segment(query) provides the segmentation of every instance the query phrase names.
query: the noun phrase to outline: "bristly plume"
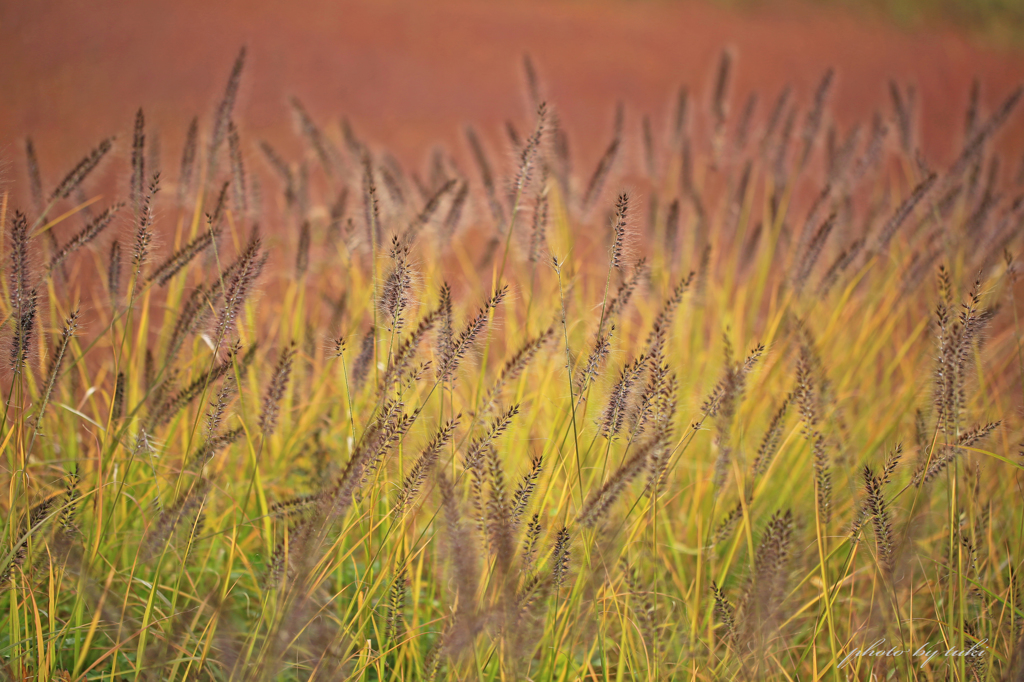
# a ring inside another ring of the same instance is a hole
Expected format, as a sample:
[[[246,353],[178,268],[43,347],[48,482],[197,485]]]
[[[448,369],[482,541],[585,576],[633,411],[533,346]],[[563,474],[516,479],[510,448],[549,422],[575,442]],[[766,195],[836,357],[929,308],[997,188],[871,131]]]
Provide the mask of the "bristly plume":
[[[133,283],[137,280],[141,272],[142,267],[148,258],[153,236],[152,226],[154,221],[152,201],[160,188],[160,177],[157,173],[152,178],[138,216],[136,220],[136,226],[132,257],[133,277]]]
[[[629,196],[623,192],[618,198],[616,202],[616,210],[613,227],[613,240],[610,252],[610,261],[612,266],[616,268],[620,268],[623,249],[626,233]]]
[[[198,468],[203,466],[218,453],[235,442],[245,434],[244,427],[238,427],[220,434],[209,437],[197,447],[193,456],[193,467]]]
[[[11,219],[9,232],[10,250],[10,268],[8,272],[8,293],[10,297],[11,306],[14,311],[20,311],[22,302],[30,291],[29,241],[27,216],[20,211],[16,211]]]
[[[720,587],[712,580],[710,587],[715,602],[714,613],[714,617],[726,627],[726,641],[732,641],[736,633],[735,612],[735,608],[729,601]]]
[[[276,428],[281,401],[284,396],[291,373],[294,357],[296,353],[295,342],[293,341],[284,349],[280,353],[278,361],[263,400],[259,423],[259,427],[266,438],[272,435]]]
[[[442,350],[437,366],[437,380],[443,383],[452,377],[467,354],[487,327],[491,316],[505,298],[509,286],[505,284],[499,286],[458,335],[451,338],[449,347]]]
[[[284,194],[286,206],[290,208],[296,203],[296,184],[293,172],[287,162],[265,141],[260,141],[260,148],[264,155],[268,163],[279,175],[284,182]]]
[[[552,158],[549,160],[561,190],[568,201],[573,195],[569,177],[572,170],[572,161],[570,151],[568,135],[564,128],[560,124],[558,117],[554,113],[551,117]]]
[[[913,89],[909,86],[905,97],[900,86],[895,80],[890,80],[889,87],[902,150],[908,157],[912,152],[913,141],[912,139]]]
[[[374,177],[373,166],[368,152],[362,156],[362,164],[363,172],[362,176],[363,188],[364,218],[368,241],[373,249],[381,240],[381,227],[376,185]]]
[[[548,166],[544,165],[542,178],[535,199],[529,248],[529,262],[536,263],[543,261],[543,253],[548,248],[546,235],[548,216],[547,171]]]
[[[439,471],[437,475],[442,502],[449,546],[448,554],[451,559],[458,596],[457,617],[460,621],[474,620],[476,615],[476,598],[479,576],[477,565],[477,553],[473,543],[473,535],[463,530],[458,498],[453,484],[443,471]]]
[[[11,220],[9,233],[10,245],[10,262],[8,290],[15,330],[11,348],[12,358],[12,368],[15,374],[20,374],[31,346],[36,311],[37,299],[36,290],[30,286],[31,273],[29,269],[28,236],[28,224],[27,217],[17,210]]]
[[[176,499],[172,505],[164,510],[147,534],[143,544],[142,555],[144,561],[151,561],[162,551],[182,519],[191,519],[202,508],[205,503],[209,487],[209,479],[202,478],[197,483],[186,490]]]
[[[756,456],[750,467],[751,475],[756,478],[766,472],[779,448],[785,418],[792,400],[792,394],[789,394],[784,400],[774,415],[762,440]]]
[[[715,418],[718,431],[716,442],[719,447],[719,455],[716,460],[714,482],[716,490],[720,490],[726,476],[732,452],[730,438],[737,406],[742,397],[746,383],[746,379],[764,351],[764,345],[758,343],[743,362],[734,362],[732,356],[732,347],[727,335],[725,341],[725,373],[702,406],[702,410],[705,415]]]
[[[337,194],[331,205],[325,239],[326,246],[330,249],[336,248],[338,242],[342,237],[342,222],[345,217],[349,198],[349,191],[348,187],[343,187]]]
[[[166,347],[166,362],[171,363],[181,348],[185,339],[197,330],[209,317],[212,313],[212,307],[220,296],[222,292],[220,282],[231,277],[231,270],[225,269],[213,284],[209,285],[202,283],[192,291],[189,295],[180,305],[181,311],[172,330],[171,335]]]
[[[792,534],[794,529],[794,520],[790,510],[775,512],[765,530],[755,555],[753,571],[748,582],[744,603],[744,627],[755,639],[764,640],[777,625],[776,619],[778,609],[786,594],[786,581],[791,549]]]
[[[541,102],[540,82],[532,60],[528,53],[524,53],[523,60],[524,75],[526,80],[527,92],[530,103],[534,108],[540,106]]]
[[[150,174],[160,172],[161,166],[161,138],[158,130],[154,129],[149,133],[146,157],[146,161]]]
[[[145,127],[143,111],[140,107],[135,118],[131,163],[132,170],[130,192],[130,200],[137,217],[142,209],[143,198],[145,189]]]
[[[303,220],[300,226],[296,257],[296,264],[295,269],[296,275],[296,279],[301,279],[306,273],[308,269],[311,243],[311,225],[309,220]]]
[[[808,339],[800,344],[797,365],[797,379],[794,394],[804,426],[805,435],[809,437],[812,432],[817,428],[819,417],[819,397],[816,390],[814,373],[816,366],[816,357]]]
[[[604,184],[611,171],[618,154],[621,143],[621,126],[623,106],[620,102],[617,108],[616,117],[616,124],[612,140],[599,161],[589,181],[583,198],[582,205],[585,210],[591,207],[597,199]]]
[[[408,263],[409,247],[401,242],[398,236],[393,236],[390,255],[392,262],[391,269],[383,285],[379,301],[380,311],[389,324],[389,331],[399,332],[404,325],[403,314],[411,302],[412,274]]]
[[[748,143],[751,123],[758,101],[758,94],[756,91],[749,94],[736,126],[735,141],[735,148],[737,152],[741,153],[745,151]]]
[[[829,468],[829,459],[824,435],[816,434],[816,436],[812,443],[813,461],[813,466],[815,477],[815,485],[818,511],[820,515],[822,523],[826,524],[830,522],[833,505],[832,500],[832,480]]]
[[[842,144],[830,150],[827,162],[827,178],[830,185],[841,185],[846,184],[847,177],[859,143],[862,129],[858,124],[851,128]]]
[[[830,522],[832,510],[832,483],[827,441],[820,429],[820,420],[822,419],[823,399],[828,387],[827,381],[821,372],[820,361],[813,350],[813,339],[809,330],[801,323],[798,328],[803,338],[800,343],[797,364],[797,378],[792,400],[796,401],[803,425],[802,432],[805,439],[810,443],[812,450],[814,480],[818,512],[822,522],[826,524]]]
[[[504,209],[498,200],[493,173],[489,162],[480,140],[476,132],[471,126],[466,126],[465,131],[466,138],[479,171],[482,183],[486,192],[492,217],[499,226],[499,231],[504,230],[505,220]]]
[[[335,170],[331,152],[330,144],[298,98],[292,96],[290,100],[290,104],[295,114],[303,135],[317,156],[328,178],[333,178]]]
[[[865,465],[862,474],[864,481],[864,490],[865,496],[859,516],[870,516],[875,537],[877,559],[884,575],[890,575],[893,567],[893,526],[882,487],[884,483],[883,479],[875,474],[869,465]]]
[[[798,291],[802,290],[820,255],[828,238],[837,222],[837,214],[833,211],[821,224],[808,243],[805,250],[797,264],[793,277],[794,288]]]
[[[508,428],[513,418],[519,414],[519,404],[513,404],[506,411],[501,413],[493,419],[487,432],[479,438],[473,440],[465,451],[464,460],[467,469],[472,469],[479,466],[487,450],[495,440],[501,436]]]
[[[341,124],[341,130],[346,147],[350,155],[356,162],[360,162],[367,151],[366,146],[359,138],[347,117],[342,117]]]
[[[407,474],[400,489],[397,494],[392,509],[392,515],[396,518],[400,518],[405,511],[409,508],[432,471],[442,451],[450,441],[454,432],[460,421],[461,415],[457,415],[454,419],[445,422],[437,431],[432,439],[423,450]]]
[[[187,131],[182,157],[178,186],[178,206],[185,206],[187,196],[191,191],[195,167],[198,142],[198,117],[193,117]]]
[[[513,529],[518,527],[523,515],[527,511],[530,499],[537,486],[537,482],[543,470],[543,456],[536,456],[531,461],[531,467],[528,473],[524,475],[512,496],[509,515],[510,525]]]
[[[81,496],[78,487],[80,479],[79,474],[79,467],[76,463],[74,471],[69,474],[63,497],[62,510],[58,518],[58,526],[62,532],[68,535],[74,535],[77,530],[74,524],[74,519],[77,512],[78,502]]]
[[[960,434],[951,444],[937,446],[930,460],[926,459],[920,463],[913,477],[913,483],[917,486],[931,481],[956,459],[963,450],[970,448],[978,442],[986,437],[1002,424],[997,421],[974,426]]]
[[[665,222],[664,243],[665,252],[666,256],[673,259],[677,252],[678,247],[679,229],[680,207],[679,199],[677,198],[670,203]]]
[[[451,203],[443,224],[443,234],[446,238],[450,238],[455,232],[461,220],[464,208],[469,197],[469,186],[468,181],[463,180]]]
[[[546,343],[554,337],[555,327],[550,327],[536,337],[528,340],[506,361],[494,385],[480,402],[479,413],[484,414],[491,409],[505,386],[514,381],[523,373],[529,364]]]
[[[724,517],[717,527],[713,536],[712,545],[716,546],[726,541],[731,535],[736,526],[743,517],[743,510],[745,506],[749,508],[753,498],[752,493],[748,492],[746,500],[742,500],[735,505]]]
[[[394,350],[390,357],[387,369],[382,380],[382,390],[385,394],[394,384],[399,384],[408,377],[410,366],[415,358],[421,343],[440,318],[443,310],[439,307],[430,310],[422,317],[414,330]],[[412,374],[418,374],[417,370],[413,370]]]
[[[406,598],[405,598],[407,578],[407,567],[403,564],[395,573],[389,593],[387,615],[385,629],[385,639],[389,641],[396,641],[403,631],[404,610]]]
[[[767,161],[767,155],[770,149],[770,145],[787,109],[791,92],[791,86],[787,84],[780,92],[772,109],[767,120],[760,146],[760,153],[763,159]]]
[[[610,336],[614,329],[614,324],[607,333],[599,333],[585,363],[577,375],[575,383],[576,393],[581,395],[598,376],[601,368],[610,351]]]
[[[799,256],[805,251],[815,229],[818,224],[818,218],[822,211],[829,203],[838,188],[826,183],[813,201],[809,209],[798,239],[795,250]]]
[[[695,296],[697,301],[701,304],[706,303],[706,295],[708,283],[711,273],[711,256],[713,248],[711,243],[707,243],[702,252],[696,273],[695,290]]]
[[[510,516],[511,507],[508,495],[505,473],[500,454],[494,446],[489,444],[485,449],[482,463],[488,474],[489,492],[485,507],[485,528],[490,550],[496,557],[495,569],[499,575],[506,575],[509,571],[514,552],[514,546]]]
[[[216,177],[216,170],[219,152],[227,134],[240,83],[246,56],[246,49],[244,45],[240,50],[234,63],[226,85],[223,97],[215,115],[207,159],[208,167],[206,178],[209,183]]]
[[[884,252],[897,231],[921,201],[925,198],[929,190],[935,185],[938,175],[933,172],[918,184],[907,198],[897,209],[883,227],[878,237],[876,249],[879,252]]]
[[[42,180],[37,158],[33,142],[31,138],[27,137],[25,141],[25,147],[27,167],[30,189],[34,208],[40,216],[45,209],[45,200],[43,195]]]
[[[861,180],[869,170],[876,167],[882,158],[883,146],[889,131],[889,128],[882,116],[877,111],[873,117],[870,136],[864,152],[853,165],[847,179],[848,184],[852,186]]]
[[[936,309],[935,331],[937,338],[937,352],[933,393],[934,406],[937,414],[936,427],[944,434],[947,445],[959,439],[959,425],[964,422],[963,410],[966,404],[965,382],[973,367],[975,341],[992,317],[993,311],[981,307],[980,280],[975,281],[966,302],[961,304],[961,312],[956,316],[953,301],[952,286],[948,272],[943,265],[939,267],[940,302]]]
[[[686,136],[686,126],[688,109],[689,91],[687,85],[681,85],[677,93],[676,100],[676,104],[673,115],[672,140],[673,148],[677,150],[681,148],[683,140]]]
[[[824,298],[839,279],[839,276],[850,266],[863,250],[866,243],[865,239],[862,237],[855,240],[844,249],[840,253],[826,271],[818,285],[817,294],[818,298]]]
[[[984,125],[976,126],[974,135],[968,139],[960,155],[950,168],[944,179],[944,186],[949,187],[956,183],[967,169],[979,151],[988,139],[1003,125],[1024,95],[1024,86],[1018,86],[1004,101],[1000,107],[991,115]]]
[[[107,277],[108,291],[112,302],[116,305],[120,295],[121,261],[121,248],[119,240],[114,240],[111,244],[110,253],[108,259],[108,270]]]
[[[634,449],[633,453],[609,478],[599,489],[588,498],[579,515],[579,522],[586,527],[593,527],[604,518],[614,503],[626,489],[630,482],[642,472],[648,462],[648,458],[654,443],[650,442]]]
[[[699,188],[694,180],[693,167],[693,155],[691,141],[687,138],[683,143],[681,158],[680,181],[682,195],[686,197],[692,205],[696,216],[697,230],[703,233],[707,228],[707,216]]]
[[[240,256],[229,277],[224,274],[223,296],[224,300],[218,315],[216,330],[216,338],[223,339],[229,330],[233,329],[235,322],[245,300],[251,291],[253,284],[261,272],[265,257],[260,255],[261,243],[261,238],[257,235],[251,238],[247,247]]]
[[[151,433],[174,418],[179,412],[205,392],[208,386],[219,380],[233,368],[238,349],[237,344],[229,352],[226,361],[214,363],[208,371],[199,374],[189,385],[172,395],[168,389],[172,388],[175,375],[173,371],[157,392],[158,398],[152,400],[152,407],[146,426],[146,431]],[[254,359],[258,344],[253,343],[239,362],[239,371],[243,372]]]
[[[627,364],[622,370],[619,379],[612,390],[609,400],[600,420],[602,434],[607,438],[613,438],[621,429],[628,411],[632,394],[632,388],[644,369],[646,357],[640,354],[631,365]]]
[[[183,246],[172,254],[153,270],[148,279],[151,282],[157,282],[159,286],[165,286],[174,276],[180,272],[196,257],[212,245],[219,237],[221,230],[220,221],[229,183],[225,182],[220,193],[214,212],[208,216],[208,229]]]
[[[649,115],[645,114],[642,119],[642,134],[644,158],[645,169],[649,177],[653,179],[656,177],[657,165],[655,153],[655,147],[654,136]]]
[[[401,242],[408,247],[412,245],[420,233],[430,222],[440,205],[443,199],[459,182],[453,178],[443,183],[428,199],[423,208],[410,223],[402,235]]]
[[[624,278],[616,292],[614,297],[609,301],[605,317],[610,320],[623,311],[628,304],[633,294],[638,288],[648,273],[648,270],[645,258],[641,258],[635,263],[632,274],[628,278]]]
[[[753,161],[748,159],[744,165],[739,181],[736,185],[732,200],[729,206],[728,213],[729,229],[735,231],[745,204],[752,174],[753,166]]]
[[[58,185],[50,197],[50,202],[67,198],[84,180],[95,168],[112,147],[114,138],[110,137],[105,139],[73,168]]]
[[[802,169],[806,165],[821,127],[826,102],[834,76],[834,69],[828,68],[822,78],[815,93],[813,104],[806,117],[802,134],[803,140],[803,148],[799,165]]]
[[[542,102],[537,107],[537,123],[534,131],[526,141],[519,154],[519,162],[516,180],[514,186],[514,194],[513,201],[520,197],[530,184],[536,158],[542,143],[547,115],[546,104]]]
[[[374,355],[376,337],[375,328],[371,327],[363,337],[360,347],[360,351],[353,364],[352,379],[354,390],[358,391],[365,382],[371,369]]]
[[[309,215],[309,164],[304,160],[299,163],[299,170],[296,174],[295,187],[295,212],[300,218]],[[376,241],[379,245],[380,240]],[[371,179],[374,174],[371,173]]]
[[[386,455],[407,431],[416,416],[404,413],[404,404],[401,400],[389,399],[384,401],[373,421],[367,435],[363,436],[362,443],[352,456],[360,458],[362,469],[361,485],[370,480],[370,476],[378,470]]]
[[[552,577],[552,581],[556,589],[562,586],[568,574],[570,566],[570,534],[567,527],[563,526],[557,533],[556,540],[551,557]]]
[[[69,344],[78,328],[79,309],[75,309],[67,318],[51,359],[40,401],[40,405],[35,418],[35,427],[38,433],[41,428],[41,421],[48,405],[53,391],[60,376],[61,367]]]
[[[964,138],[969,140],[976,130],[979,116],[980,84],[979,78],[975,77],[972,81],[968,99],[968,104],[965,116]]]
[[[669,296],[663,301],[661,309],[653,322],[651,331],[646,339],[646,356],[658,362],[663,358],[665,345],[668,339],[668,334],[672,327],[675,314],[685,295],[694,279],[695,275],[692,271],[677,282]]]
[[[111,421],[118,422],[122,419],[124,411],[125,389],[125,376],[124,372],[118,372],[115,382],[115,387],[111,411]]]
[[[119,203],[106,209],[91,221],[52,256],[47,268],[47,273],[52,273],[73,253],[93,240],[109,225],[123,205]]]
[[[143,366],[143,386],[147,391],[151,389],[155,386],[155,361],[152,349],[147,347],[145,350]]]
[[[775,155],[773,166],[776,188],[776,197],[778,197],[786,184],[788,178],[787,169],[787,160],[797,113],[797,108],[792,108],[788,112],[784,120],[775,149]]]
[[[759,342],[742,362],[734,362],[731,342],[726,334],[724,341],[725,375],[710,396],[704,403],[703,409],[710,417],[725,417],[730,418],[735,414],[736,403],[740,398],[745,385],[746,377],[756,364],[765,350],[765,346]]]
[[[231,165],[232,177],[232,191],[236,220],[242,220],[249,214],[246,178],[243,160],[240,136],[234,121],[229,120],[228,129],[229,156]]]
[[[204,429],[204,433],[207,438],[214,436],[219,429],[229,402],[236,389],[236,385],[229,374],[228,379],[223,382],[214,401],[210,404],[210,408],[207,414],[206,424]],[[236,353],[230,353],[233,359]]]
[[[711,112],[715,125],[716,137],[721,135],[725,125],[728,111],[727,99],[732,60],[732,53],[727,49],[722,51],[715,79],[715,85],[711,107]]]

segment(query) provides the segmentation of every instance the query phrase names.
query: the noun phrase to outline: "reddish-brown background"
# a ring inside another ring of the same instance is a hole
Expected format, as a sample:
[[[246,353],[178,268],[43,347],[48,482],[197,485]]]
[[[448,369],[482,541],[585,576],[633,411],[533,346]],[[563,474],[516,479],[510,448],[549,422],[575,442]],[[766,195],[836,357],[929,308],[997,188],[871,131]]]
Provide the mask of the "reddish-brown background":
[[[342,2],[324,0],[290,3],[253,0],[160,2],[58,0],[0,4],[0,178],[6,184],[23,176],[23,136],[34,136],[48,185],[104,135],[128,132],[136,107],[145,106],[149,125],[160,130],[166,167],[176,166],[184,130],[191,115],[200,114],[207,125],[239,45],[248,44],[250,57],[235,117],[249,138],[266,137],[287,149],[291,126],[286,97],[299,95],[317,119],[331,129],[344,113],[369,140],[385,145],[406,162],[422,163],[431,145],[440,140],[462,155],[461,123],[477,122],[495,150],[504,141],[499,128],[507,116],[524,120],[520,55],[529,50],[538,65],[546,90],[574,137],[581,164],[590,165],[607,139],[615,100],[627,101],[627,124],[635,131],[642,111],[664,122],[674,90],[683,82],[706,94],[718,52],[728,44],[738,55],[733,102],[755,87],[762,91],[762,113],[783,82],[791,82],[805,99],[827,65],[836,65],[839,76],[832,107],[840,124],[867,118],[875,107],[888,107],[886,81],[891,76],[916,83],[924,111],[922,144],[932,157],[947,158],[960,139],[966,93],[973,74],[984,79],[983,101],[990,107],[1024,76],[1022,54],[989,50],[946,31],[905,32],[884,23],[801,5],[742,12],[694,2],[645,1],[467,2]]]

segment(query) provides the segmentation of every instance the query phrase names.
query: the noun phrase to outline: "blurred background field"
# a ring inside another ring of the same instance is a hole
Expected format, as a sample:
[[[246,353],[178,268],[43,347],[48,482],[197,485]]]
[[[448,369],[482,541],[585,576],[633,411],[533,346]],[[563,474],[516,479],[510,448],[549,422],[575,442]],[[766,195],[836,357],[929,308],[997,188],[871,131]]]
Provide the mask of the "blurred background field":
[[[874,110],[888,107],[887,78],[915,85],[928,120],[920,121],[920,141],[925,154],[946,161],[955,152],[971,78],[982,79],[982,105],[992,107],[1001,95],[1024,78],[1024,60],[1005,34],[1021,24],[1019,3],[970,0],[903,0],[877,3],[728,0],[723,2],[621,1],[404,2],[252,1],[147,3],[128,2],[78,3],[63,0],[44,3],[1,3],[0,18],[0,149],[6,159],[17,157],[21,135],[33,135],[43,171],[64,166],[85,151],[81,145],[113,133],[128,135],[136,107],[145,106],[150,129],[158,131],[167,151],[181,149],[187,123],[194,115],[209,116],[222,87],[222,70],[243,43],[250,46],[250,60],[236,115],[246,137],[266,139],[288,153],[300,149],[291,127],[288,96],[297,95],[330,130],[344,114],[364,138],[387,146],[403,163],[423,166],[433,145],[443,141],[457,157],[467,158],[460,126],[471,121],[493,145],[504,144],[503,123],[508,117],[525,119],[519,63],[524,50],[532,55],[566,126],[583,145],[574,150],[581,164],[596,163],[618,99],[627,102],[627,127],[636,139],[641,111],[666,121],[676,88],[684,82],[697,92],[709,90],[718,53],[726,45],[736,50],[738,68],[732,89],[737,103],[752,89],[771,94],[789,82],[799,97],[808,98],[826,66],[835,66],[838,77],[830,105],[839,126],[869,119]],[[1010,145],[1021,139],[1021,126],[1011,126],[1003,140]]]

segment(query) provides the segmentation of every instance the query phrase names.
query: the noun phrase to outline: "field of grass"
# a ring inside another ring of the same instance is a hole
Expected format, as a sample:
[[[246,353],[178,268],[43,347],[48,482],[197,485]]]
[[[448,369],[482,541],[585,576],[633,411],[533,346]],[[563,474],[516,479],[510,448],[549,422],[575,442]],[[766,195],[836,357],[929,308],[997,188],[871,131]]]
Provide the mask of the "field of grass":
[[[30,140],[1,199],[5,370],[3,376],[0,673],[10,680],[908,680],[1020,680],[1024,674],[1022,384],[1018,282],[1024,179],[998,134],[1020,114],[1018,89],[990,112],[967,92],[961,154],[942,168],[917,153],[913,91],[894,82],[886,114],[851,130],[835,130],[828,112],[831,71],[814,93],[731,93],[731,60],[724,54],[712,92],[679,90],[669,116],[633,121],[618,110],[597,168],[575,166],[570,133],[528,59],[523,64],[527,118],[508,124],[502,155],[467,127],[464,164],[439,147],[423,172],[405,168],[346,123],[324,125],[296,99],[292,103],[305,155],[286,159],[231,116],[245,62],[242,51],[211,124],[192,122],[180,163],[155,152],[140,109],[132,135],[102,142],[65,176],[43,176]]]

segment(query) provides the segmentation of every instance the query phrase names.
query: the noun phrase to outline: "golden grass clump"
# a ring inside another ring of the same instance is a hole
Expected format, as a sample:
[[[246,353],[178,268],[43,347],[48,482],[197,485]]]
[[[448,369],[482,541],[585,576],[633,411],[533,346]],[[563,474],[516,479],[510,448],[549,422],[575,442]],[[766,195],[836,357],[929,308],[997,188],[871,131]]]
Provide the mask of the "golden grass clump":
[[[673,680],[1020,679],[1024,648],[1021,349],[1018,295],[1024,199],[1000,131],[1016,121],[1019,89],[987,113],[974,87],[955,160],[928,159],[917,147],[917,102],[905,84],[887,84],[891,109],[844,130],[828,109],[837,75],[829,68],[812,92],[733,93],[738,54],[723,51],[709,93],[680,88],[668,121],[620,103],[591,168],[570,153],[571,128],[544,93],[541,71],[524,59],[528,120],[507,122],[508,166],[492,161],[490,131],[465,127],[463,150],[434,149],[425,169],[406,167],[383,148],[360,138],[347,118],[335,129],[293,95],[289,100],[303,152],[293,157],[247,135],[244,114],[234,107],[246,64],[241,50],[210,125],[190,121],[177,176],[161,173],[158,143],[139,108],[130,134],[105,139],[50,190],[35,153],[42,140],[25,139],[25,179],[1,195],[4,342],[10,359],[0,382],[4,536],[0,548],[0,673],[10,680],[412,680]]]

